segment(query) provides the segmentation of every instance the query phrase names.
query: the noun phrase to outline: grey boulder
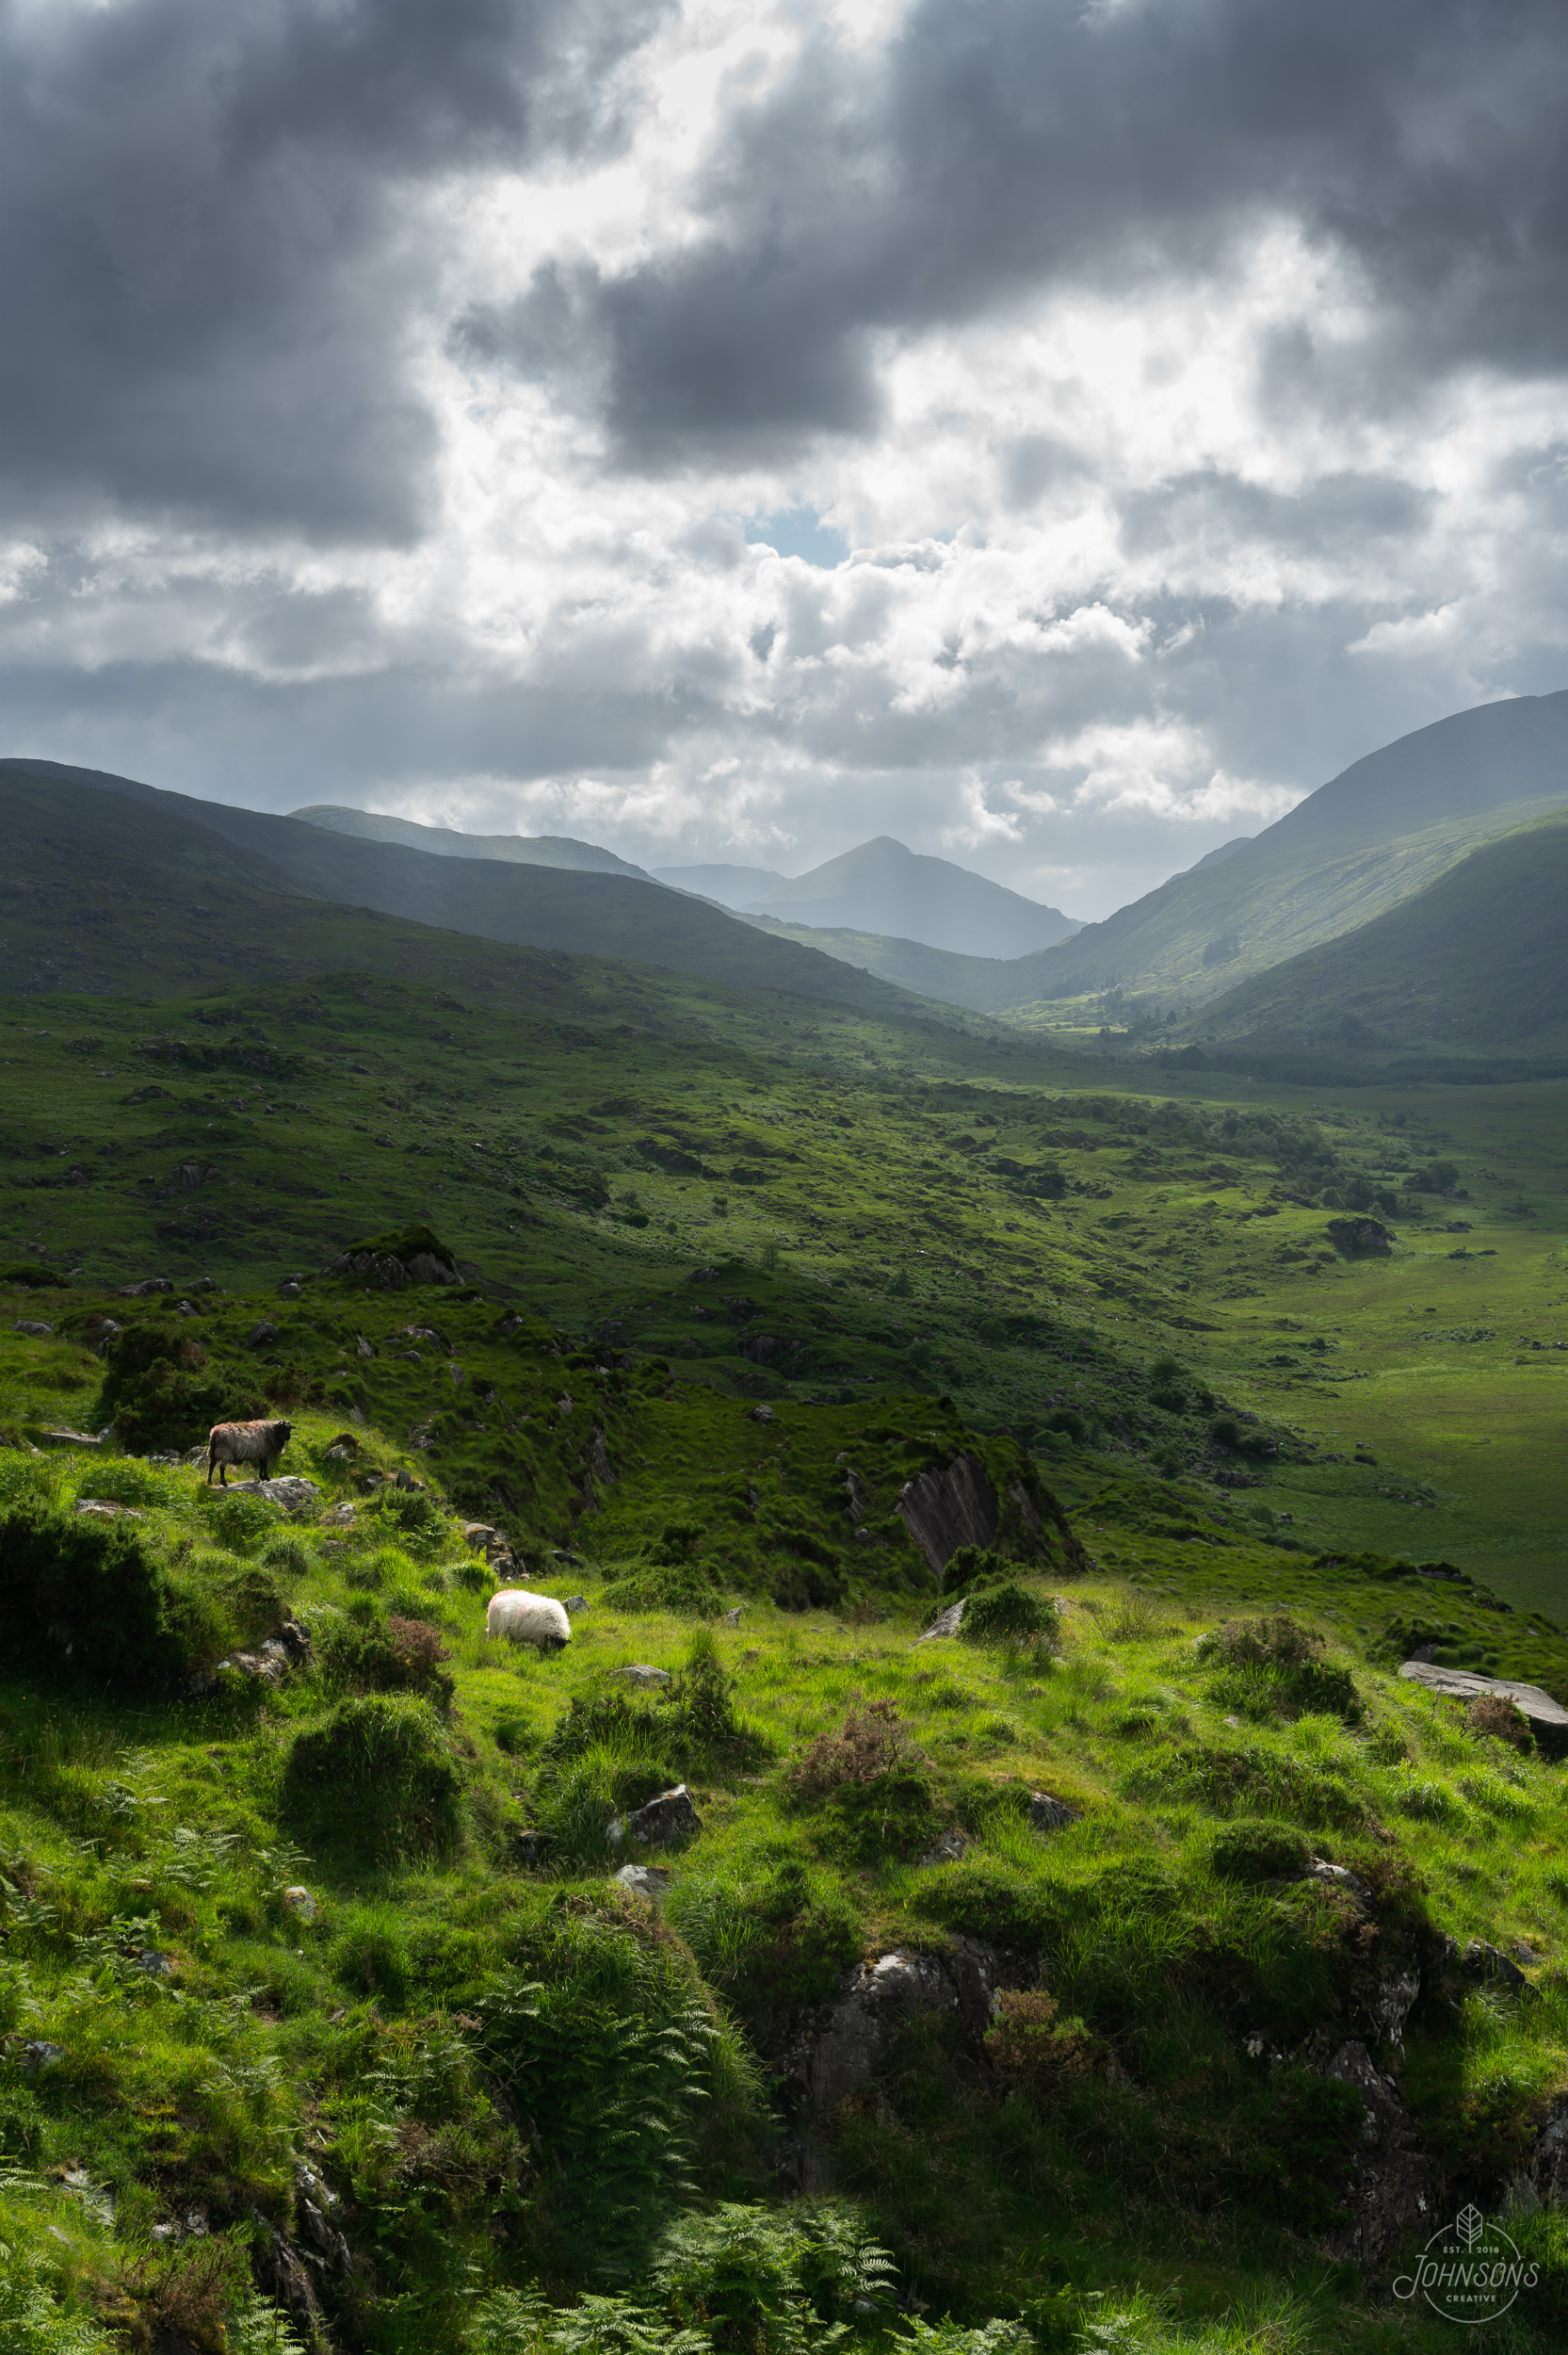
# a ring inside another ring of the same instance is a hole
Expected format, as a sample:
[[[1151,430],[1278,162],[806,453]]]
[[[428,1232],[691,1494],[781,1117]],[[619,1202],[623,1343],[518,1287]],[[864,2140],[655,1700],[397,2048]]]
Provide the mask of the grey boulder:
[[[629,1843],[662,1847],[701,1833],[702,1824],[687,1786],[683,1784],[659,1795],[623,1818],[613,1819],[606,1835],[612,1847]]]
[[[1495,1679],[1441,1666],[1414,1657],[1400,1665],[1400,1679],[1415,1682],[1435,1693],[1465,1700],[1495,1695],[1511,1700],[1529,1724],[1530,1730],[1543,1749],[1551,1752],[1568,1751],[1568,1710],[1539,1686],[1515,1681]]]

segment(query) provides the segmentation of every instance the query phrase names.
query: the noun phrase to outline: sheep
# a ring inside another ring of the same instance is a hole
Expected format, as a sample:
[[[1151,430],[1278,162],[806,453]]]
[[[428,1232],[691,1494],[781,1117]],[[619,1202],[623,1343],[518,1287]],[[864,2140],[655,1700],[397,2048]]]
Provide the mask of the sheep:
[[[256,1421],[216,1424],[209,1432],[206,1484],[211,1485],[214,1469],[219,1469],[219,1486],[227,1486],[227,1467],[251,1461],[258,1465],[257,1481],[268,1478],[272,1460],[279,1458],[292,1435],[292,1426],[287,1421]]]
[[[503,1636],[514,1643],[531,1643],[542,1651],[562,1649],[571,1640],[571,1624],[566,1610],[558,1600],[522,1589],[503,1589],[492,1596],[487,1614],[487,1637],[493,1639]]]

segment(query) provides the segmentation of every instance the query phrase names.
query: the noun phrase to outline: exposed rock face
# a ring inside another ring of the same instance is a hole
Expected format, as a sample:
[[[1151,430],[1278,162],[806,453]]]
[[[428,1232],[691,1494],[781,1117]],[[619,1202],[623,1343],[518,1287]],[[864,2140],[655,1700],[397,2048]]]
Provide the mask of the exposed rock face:
[[[1401,1679],[1420,1683],[1430,1690],[1467,1701],[1489,1694],[1511,1699],[1527,1720],[1541,1748],[1549,1754],[1568,1753],[1568,1710],[1538,1686],[1514,1681],[1493,1679],[1464,1671],[1443,1667],[1415,1657],[1404,1663],[1399,1671]]]
[[[1379,2038],[1390,2044],[1402,2044],[1403,2028],[1421,1991],[1421,1975],[1418,1969],[1412,1966],[1391,1973],[1380,1983],[1377,1995],[1368,2007],[1368,2017]]]
[[[320,1272],[325,1275],[361,1275],[387,1290],[400,1290],[412,1284],[428,1283],[457,1286],[462,1279],[455,1265],[428,1252],[415,1252],[405,1261],[392,1253],[362,1252],[342,1254]]]
[[[331,2346],[316,2292],[301,2254],[255,2210],[251,2210],[251,2219],[258,2232],[252,2244],[251,2266],[259,2287],[285,2308],[295,2328],[312,2351]]]
[[[1379,1221],[1369,1217],[1331,1219],[1326,1229],[1328,1238],[1337,1252],[1348,1257],[1387,1255],[1398,1237]]]
[[[500,1577],[509,1574],[516,1567],[511,1548],[504,1534],[493,1525],[470,1521],[463,1526],[464,1540],[471,1551],[481,1555],[493,1573]]]
[[[294,1668],[310,1665],[314,1656],[309,1633],[297,1622],[285,1619],[276,1633],[255,1648],[238,1650],[218,1661],[212,1668],[194,1679],[192,1690],[198,1694],[210,1690],[222,1670],[232,1670],[253,1681],[277,1686]]]
[[[826,2120],[838,2104],[875,2076],[900,2030],[920,2015],[953,2016],[960,2022],[972,2063],[978,2066],[981,2038],[992,2023],[998,1990],[1031,1984],[1037,1973],[1026,1958],[961,1937],[944,1956],[893,1950],[853,1968],[829,2004],[798,2017],[782,2058],[790,2106],[805,2113],[806,2123]]]
[[[688,1790],[684,1784],[659,1795],[625,1817],[613,1820],[606,1835],[610,1844],[665,1845],[698,1834],[703,1827]]]
[[[648,1664],[629,1664],[612,1672],[638,1689],[655,1689],[671,1682],[671,1672]]]
[[[306,2262],[341,2278],[352,2272],[352,2257],[347,2242],[332,2221],[339,2201],[323,2178],[307,2165],[301,2164],[297,2170],[297,2195],[299,2238],[305,2245],[301,2252]]]
[[[612,1876],[615,1883],[656,1905],[660,1902],[673,1876],[666,1869],[651,1865],[628,1864],[620,1868]]]
[[[321,1492],[316,1485],[299,1475],[287,1475],[246,1485],[246,1494],[253,1493],[289,1511],[297,1511],[314,1502]]]
[[[1568,2204],[1568,2100],[1560,2100],[1553,2107],[1533,2146],[1528,2170],[1530,2184],[1544,2208],[1560,2208]]]
[[[1502,1987],[1508,1992],[1520,1995],[1533,1995],[1535,1990],[1531,1983],[1514,1961],[1495,1945],[1482,1941],[1472,1941],[1465,1945],[1460,1957],[1461,1967],[1467,1977]]]
[[[959,2003],[957,1986],[944,1964],[933,1957],[894,1950],[858,1967],[822,2022],[815,2024],[791,2055],[790,2080],[817,2117],[825,2117],[872,2077],[897,2031],[921,2012],[956,2012]]]
[[[616,1478],[608,1453],[605,1432],[597,1425],[592,1432],[589,1451],[590,1467],[594,1479],[606,1486],[616,1486]]]
[[[1362,2137],[1347,2195],[1352,2220],[1331,2246],[1333,2254],[1368,2267],[1382,2264],[1407,2235],[1425,2226],[1431,2232],[1429,2166],[1394,2083],[1377,2071],[1364,2043],[1351,2040],[1341,2046],[1324,2071],[1327,2077],[1354,2087],[1366,2103]]]
[[[921,1636],[916,1639],[917,1646],[931,1641],[956,1637],[960,1632],[966,1599],[961,1598],[938,1616]]]
[[[998,1507],[994,1487],[979,1462],[962,1452],[945,1468],[924,1473],[902,1488],[896,1508],[926,1558],[939,1585],[947,1562],[962,1547],[989,1548],[997,1532]]]
[[[1081,1819],[1081,1811],[1046,1793],[1037,1792],[1030,1795],[1030,1819],[1033,1829],[1048,1832],[1063,1829]]]

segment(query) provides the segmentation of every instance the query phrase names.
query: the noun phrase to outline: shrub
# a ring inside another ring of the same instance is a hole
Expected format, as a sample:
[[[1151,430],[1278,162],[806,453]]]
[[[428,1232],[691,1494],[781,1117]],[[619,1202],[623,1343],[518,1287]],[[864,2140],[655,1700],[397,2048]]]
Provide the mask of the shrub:
[[[283,1810],[302,1835],[324,1846],[362,1850],[381,1862],[455,1847],[461,1835],[461,1776],[436,1714],[427,1701],[410,1695],[373,1695],[342,1700],[322,1725],[297,1734],[283,1772]]]
[[[849,1710],[841,1733],[818,1735],[785,1777],[785,1791],[798,1804],[810,1804],[847,1785],[868,1786],[917,1758],[908,1727],[900,1720],[894,1701],[885,1699]]]
[[[818,1735],[785,1778],[786,1795],[796,1806],[827,1810],[818,1843],[849,1862],[872,1864],[890,1855],[912,1856],[929,1844],[941,1827],[934,1796],[921,1767],[924,1763],[890,1699],[849,1710],[841,1733]]]
[[[0,1655],[129,1688],[163,1688],[192,1662],[171,1617],[172,1588],[168,1575],[137,1529],[125,1524],[66,1514],[24,1502],[0,1518]]]
[[[1467,1730],[1477,1737],[1496,1739],[1522,1752],[1530,1752],[1534,1746],[1534,1740],[1528,1722],[1511,1698],[1504,1695],[1486,1694],[1470,1700],[1465,1714]]]
[[[1216,1871],[1227,1877],[1250,1882],[1298,1877],[1305,1873],[1311,1860],[1310,1845],[1304,1834],[1294,1826],[1274,1819],[1241,1817],[1222,1826],[1215,1834],[1211,1854]]]
[[[995,2021],[983,2038],[992,2066],[1005,2088],[1020,2092],[1042,2106],[1051,2102],[1071,2085],[1088,2080],[1104,2057],[1103,2048],[1079,2019],[1059,2020],[1058,2004],[1044,1990],[1000,1992],[995,2000]]]
[[[1323,1638],[1283,1613],[1253,1621],[1230,1621],[1201,1638],[1198,1657],[1220,1665],[1224,1672],[1216,1683],[1214,1697],[1253,1717],[1291,1716],[1306,1713],[1328,1713],[1353,1724],[1362,1714],[1362,1703],[1350,1669],[1325,1659]]]
[[[704,1975],[753,2028],[796,2006],[825,2001],[863,1950],[861,1923],[845,1898],[832,1889],[816,1889],[800,1862],[790,1859],[763,1880],[744,1885],[694,1885],[683,1876],[666,1900],[669,1918],[689,1942]]]
[[[180,1327],[145,1322],[132,1325],[109,1343],[105,1373],[95,1412],[102,1421],[113,1422],[121,1444],[132,1453],[192,1446],[204,1439],[211,1426],[219,1421],[251,1419],[264,1414],[267,1405],[228,1372],[213,1367],[202,1345]]]
[[[774,1745],[761,1730],[741,1717],[735,1707],[735,1681],[725,1674],[712,1635],[704,1630],[692,1636],[686,1661],[657,1710],[662,1743],[686,1757],[743,1769],[756,1767],[773,1754]]]
[[[158,1471],[134,1458],[112,1458],[90,1465],[80,1491],[97,1501],[116,1502],[132,1507],[156,1506],[170,1501],[163,1476]]]
[[[948,1599],[971,1593],[982,1585],[999,1583],[1008,1577],[1010,1566],[994,1550],[969,1546],[961,1548],[951,1556],[942,1574],[942,1593]]]
[[[431,1700],[445,1713],[450,1706],[456,1684],[444,1665],[448,1657],[438,1630],[423,1621],[394,1615],[382,1621],[372,1603],[364,1620],[347,1617],[331,1620],[317,1633],[317,1665],[330,1687],[348,1694],[418,1692]]]
[[[962,1639],[971,1643],[1055,1638],[1060,1623],[1055,1608],[1013,1583],[984,1589],[967,1600],[959,1631]]]
[[[162,2251],[132,2270],[128,2284],[147,2323],[165,2338],[201,2347],[223,2346],[225,2315],[237,2298],[251,2291],[248,2257],[249,2233],[243,2232],[194,2240]]]
[[[666,1613],[709,1617],[717,1616],[722,1604],[722,1592],[713,1576],[696,1562],[683,1561],[639,1567],[608,1585],[602,1599],[605,1607],[633,1614]]]

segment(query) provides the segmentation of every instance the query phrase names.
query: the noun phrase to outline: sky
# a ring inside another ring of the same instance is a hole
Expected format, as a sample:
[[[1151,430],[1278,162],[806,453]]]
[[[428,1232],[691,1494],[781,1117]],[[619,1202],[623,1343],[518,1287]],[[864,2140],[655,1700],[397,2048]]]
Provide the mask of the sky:
[[[481,832],[574,834],[652,867],[720,860],[799,872],[878,833],[962,862],[1083,919],[1102,916],[1234,836],[1255,833],[1363,753],[1461,707],[1568,686],[1568,16],[1556,0],[0,0],[0,754],[47,755],[272,811],[331,801]]]

